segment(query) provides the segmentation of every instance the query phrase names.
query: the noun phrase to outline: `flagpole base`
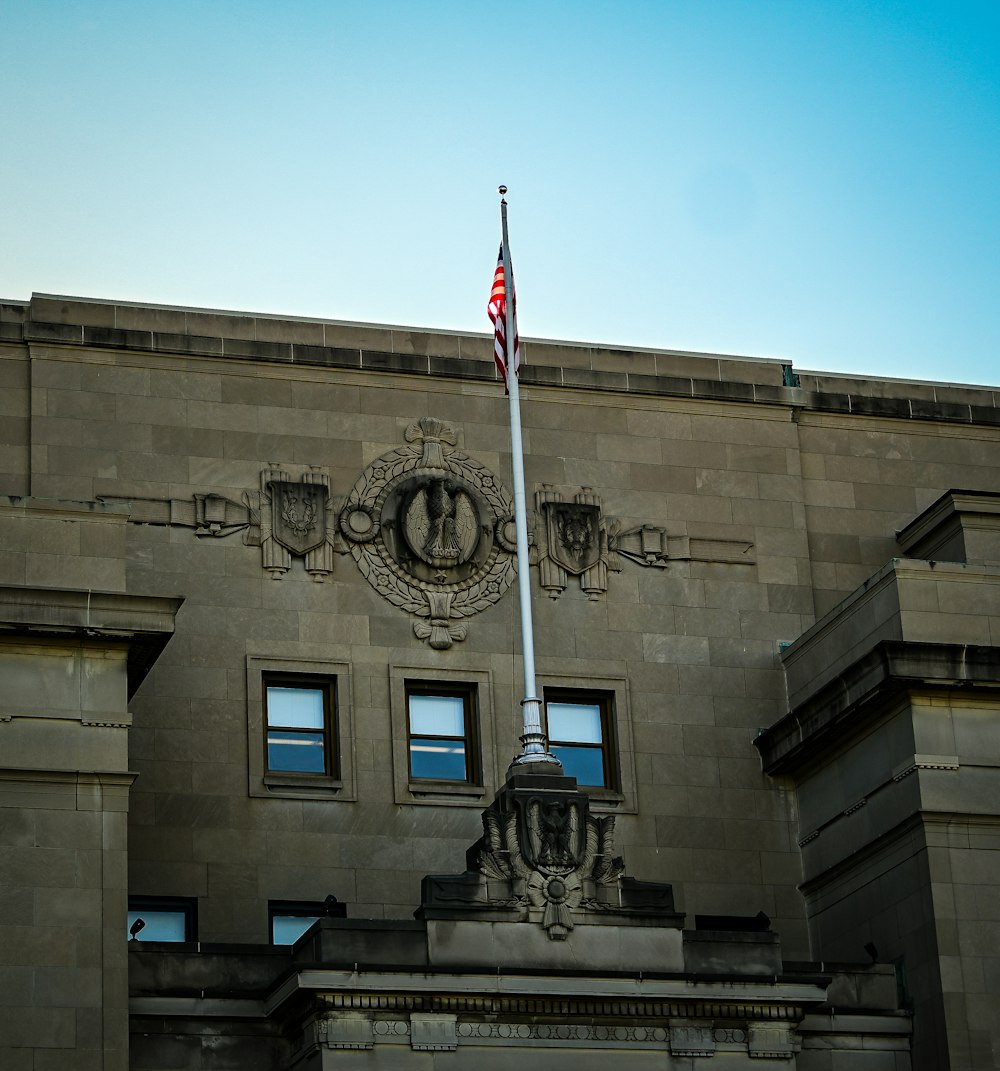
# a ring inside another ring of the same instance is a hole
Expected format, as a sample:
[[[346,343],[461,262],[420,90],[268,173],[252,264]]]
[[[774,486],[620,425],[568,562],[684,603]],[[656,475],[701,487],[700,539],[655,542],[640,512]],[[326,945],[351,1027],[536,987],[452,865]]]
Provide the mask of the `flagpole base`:
[[[560,760],[549,752],[547,736],[542,729],[541,718],[541,700],[530,692],[521,702],[523,721],[523,734],[519,737],[523,751],[512,760],[510,768],[535,764],[553,766],[561,770],[562,766]]]
[[[546,766],[562,770],[562,764],[558,758],[547,750],[547,738],[543,732],[527,732],[520,737],[522,745],[522,752],[513,758],[510,765],[510,769],[531,765]]]

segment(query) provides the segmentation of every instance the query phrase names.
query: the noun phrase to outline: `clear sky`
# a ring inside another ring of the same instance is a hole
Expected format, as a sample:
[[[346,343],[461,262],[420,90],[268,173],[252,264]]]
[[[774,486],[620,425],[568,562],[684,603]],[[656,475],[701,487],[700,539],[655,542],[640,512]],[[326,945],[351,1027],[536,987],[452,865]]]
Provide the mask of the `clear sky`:
[[[1000,1],[951,0],[620,0],[616,2],[337,0],[113,2],[109,0],[0,0],[0,93],[4,114],[0,156],[0,297],[19,299],[41,292],[487,332],[485,308],[499,240],[497,184],[507,183],[522,335],[783,358],[798,368],[992,384],[1000,380]]]

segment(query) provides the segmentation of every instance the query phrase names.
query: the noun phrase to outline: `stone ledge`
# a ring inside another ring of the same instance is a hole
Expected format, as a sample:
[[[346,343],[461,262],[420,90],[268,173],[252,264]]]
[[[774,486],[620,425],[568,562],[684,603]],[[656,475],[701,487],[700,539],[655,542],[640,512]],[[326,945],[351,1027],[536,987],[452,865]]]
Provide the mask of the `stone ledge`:
[[[179,597],[142,596],[88,590],[0,586],[0,637],[25,635],[48,638],[67,637],[94,643],[126,643],[128,647],[128,692],[131,697],[173,634],[175,614],[184,600]]]
[[[346,367],[497,382],[498,376],[487,353],[490,336],[292,317],[274,317],[217,310],[110,302],[37,294],[27,303],[4,303],[0,339],[223,357],[309,366]],[[872,381],[868,386],[836,374],[804,372],[799,375],[778,360],[669,350],[616,348],[524,338],[527,359],[521,381],[532,384],[772,405],[829,413],[1000,427],[1000,394],[992,389],[899,380]],[[351,343],[356,339],[362,345],[316,345],[319,341]]]
[[[908,557],[939,560],[954,547],[950,546],[958,536],[964,545],[965,529],[987,529],[1000,533],[1000,492],[957,489],[950,489],[895,534],[897,543]],[[953,560],[966,561],[967,549],[962,545],[962,556]]]
[[[773,775],[790,773],[823,748],[834,735],[841,743],[850,729],[863,723],[868,711],[875,706],[883,707],[889,695],[904,692],[911,687],[949,689],[957,687],[995,690],[1000,688],[1000,648],[957,644],[922,643],[891,640],[881,642],[754,740],[766,773]]]

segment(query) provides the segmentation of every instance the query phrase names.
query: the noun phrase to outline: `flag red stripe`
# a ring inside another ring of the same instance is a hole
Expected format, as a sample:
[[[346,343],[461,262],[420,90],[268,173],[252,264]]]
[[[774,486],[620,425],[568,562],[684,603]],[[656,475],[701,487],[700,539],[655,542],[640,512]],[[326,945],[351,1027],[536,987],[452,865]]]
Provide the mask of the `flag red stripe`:
[[[488,314],[494,326],[495,334],[494,358],[498,368],[507,385],[506,309],[507,293],[503,261],[503,250],[501,246],[487,309]],[[521,366],[519,340],[516,324],[516,296],[511,276],[511,296],[514,325],[514,370],[517,375]]]

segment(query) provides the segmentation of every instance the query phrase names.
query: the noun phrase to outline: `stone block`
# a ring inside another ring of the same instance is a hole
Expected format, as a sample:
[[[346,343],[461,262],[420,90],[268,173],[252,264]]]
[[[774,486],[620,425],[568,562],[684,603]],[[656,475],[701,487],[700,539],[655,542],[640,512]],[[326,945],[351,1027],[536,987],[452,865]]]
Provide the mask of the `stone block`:
[[[696,475],[694,467],[645,463],[647,457],[656,457],[659,451],[653,451],[648,455],[642,455],[643,463],[631,464],[629,471],[629,485],[640,490],[659,491],[680,494],[694,494],[696,490]]]
[[[564,387],[568,389],[573,387],[602,389],[610,391],[625,391],[628,386],[628,374],[621,371],[601,371],[592,369],[574,368],[564,367],[562,371],[562,382]]]
[[[185,332],[191,334],[232,339],[253,340],[256,334],[256,322],[254,317],[211,310],[199,310],[187,309],[185,313]]]
[[[102,1006],[103,998],[101,983],[102,971],[98,968],[60,967],[37,967],[34,972],[33,999],[39,1008],[84,1008],[97,1009]]]
[[[216,335],[192,334],[185,332],[153,331],[153,349],[158,351],[215,356],[221,357],[223,353],[223,337]]]
[[[25,341],[74,343],[82,344],[84,328],[78,325],[51,323],[35,321],[28,321],[23,325],[22,334]]]
[[[81,390],[50,389],[45,392],[46,408],[46,415],[53,417],[74,418],[113,423],[116,415],[116,398],[114,394],[95,390],[87,391]]]
[[[325,324],[301,319],[291,319],[261,316],[255,316],[254,332],[256,340],[264,342],[301,343],[320,346],[324,344]]]
[[[255,340],[223,337],[223,355],[228,359],[233,358],[266,362],[292,362],[292,346],[288,343],[266,342]]]
[[[187,405],[187,425],[192,428],[204,428],[223,431],[249,432],[258,430],[258,411],[256,406],[252,405],[232,403],[228,404],[194,400],[188,400]]]
[[[515,962],[529,967],[553,969],[577,969],[585,963],[588,970],[669,971],[684,969],[681,931],[673,928],[577,925],[564,941],[551,940],[541,926],[507,922],[484,923],[429,919],[427,923],[429,959],[432,965],[439,968],[460,968],[487,963],[501,965]]]
[[[332,891],[340,901],[351,905],[351,914],[366,917],[362,910],[356,888],[357,871],[353,869],[342,869],[310,866],[300,864],[296,866],[276,866],[266,865],[258,868],[259,896],[263,899],[278,899],[295,900],[302,899],[305,892],[312,889],[316,890],[315,898],[321,900]],[[379,898],[376,903],[384,902]]]
[[[20,1007],[15,1015],[0,1016],[0,1051],[6,1052],[20,1048],[39,1050],[61,1050],[58,1055],[60,1060],[67,1061],[68,1051],[74,1050],[76,1041],[76,1017],[73,1008]],[[37,1060],[33,1067],[39,1066]]]
[[[392,329],[370,325],[330,322],[325,322],[324,327],[324,345],[376,350],[392,352]]]

